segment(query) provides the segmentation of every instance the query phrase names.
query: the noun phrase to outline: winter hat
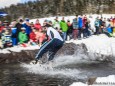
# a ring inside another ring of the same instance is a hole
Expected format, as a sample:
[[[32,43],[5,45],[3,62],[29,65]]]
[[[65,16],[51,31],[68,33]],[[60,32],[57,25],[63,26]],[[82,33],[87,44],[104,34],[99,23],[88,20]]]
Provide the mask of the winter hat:
[[[12,28],[14,26],[11,24],[8,26]]]
[[[26,22],[29,22],[29,18],[26,18]]]
[[[22,27],[21,30],[26,30],[26,28]]]
[[[6,21],[5,19],[4,23],[8,23],[7,19]]]
[[[50,23],[50,20],[46,20],[46,23]]]
[[[19,22],[23,22],[23,19],[20,19]]]
[[[46,24],[45,27],[51,27],[51,25],[50,24]]]
[[[47,19],[45,27],[51,27],[51,22],[52,21],[48,20]]]

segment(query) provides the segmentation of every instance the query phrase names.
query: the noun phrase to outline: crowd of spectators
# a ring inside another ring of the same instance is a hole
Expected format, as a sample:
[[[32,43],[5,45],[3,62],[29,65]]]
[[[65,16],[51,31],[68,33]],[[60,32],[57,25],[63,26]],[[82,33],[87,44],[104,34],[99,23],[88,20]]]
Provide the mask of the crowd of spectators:
[[[21,47],[33,46],[37,45],[41,46],[48,38],[46,34],[46,26],[45,28],[46,23],[50,23],[54,29],[56,29],[61,35],[64,41],[66,41],[68,37],[70,41],[71,39],[76,40],[81,40],[83,38],[87,38],[91,36],[93,34],[98,35],[103,33],[109,36],[109,37],[113,37],[115,32],[115,18],[111,18],[113,17],[107,19],[102,17],[101,18],[97,17],[95,20],[94,24],[96,31],[93,31],[93,29],[91,27],[90,21],[86,15],[82,16],[75,16],[77,17],[73,19],[71,23],[69,18],[66,22],[64,17],[63,16],[60,22],[57,16],[53,21],[49,20],[45,20],[42,25],[39,20],[37,18],[35,23],[31,22],[30,21],[27,17],[24,21],[24,19],[13,20],[12,22],[4,21],[0,21],[0,48],[4,48],[16,46],[23,46]]]

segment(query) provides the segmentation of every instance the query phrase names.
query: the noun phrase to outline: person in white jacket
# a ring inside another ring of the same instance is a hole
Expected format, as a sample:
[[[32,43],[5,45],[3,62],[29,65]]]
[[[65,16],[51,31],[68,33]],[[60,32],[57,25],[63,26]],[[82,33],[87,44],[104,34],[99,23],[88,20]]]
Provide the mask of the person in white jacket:
[[[48,57],[49,55],[48,60],[49,61],[53,60],[54,56],[58,50],[62,47],[64,42],[63,41],[63,40],[58,31],[53,28],[48,22],[46,25],[46,29],[48,38],[47,42],[46,42],[43,44],[38,52],[38,53],[35,58],[36,63],[35,61],[36,64],[40,59],[41,57],[42,59],[42,55],[47,52],[49,52],[49,53]]]

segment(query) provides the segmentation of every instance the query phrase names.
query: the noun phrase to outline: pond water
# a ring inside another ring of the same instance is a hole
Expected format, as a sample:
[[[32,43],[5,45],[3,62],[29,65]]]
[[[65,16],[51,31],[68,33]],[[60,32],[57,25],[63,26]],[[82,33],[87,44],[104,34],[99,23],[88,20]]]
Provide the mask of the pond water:
[[[50,68],[47,64],[43,66],[30,64],[23,63],[17,64],[6,64],[0,65],[0,86],[68,86],[72,84],[74,82],[80,81],[81,82],[86,82],[89,77],[102,77],[110,75],[115,75],[115,68],[111,66],[111,62],[105,62],[89,61],[85,61],[81,60],[77,61],[75,59],[71,60],[69,58],[68,62],[67,60],[61,61],[58,60],[53,62],[53,68]],[[70,58],[72,57],[67,57]]]

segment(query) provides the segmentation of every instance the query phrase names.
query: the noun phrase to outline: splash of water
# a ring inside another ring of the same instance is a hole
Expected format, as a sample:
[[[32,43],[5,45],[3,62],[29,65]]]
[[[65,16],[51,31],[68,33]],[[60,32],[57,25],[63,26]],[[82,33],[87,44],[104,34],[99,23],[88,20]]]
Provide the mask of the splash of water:
[[[78,69],[65,67],[65,65],[68,66],[66,65],[71,65],[78,64],[86,62],[86,63],[88,62],[89,64],[89,61],[87,60],[83,60],[83,57],[88,58],[86,55],[80,55],[76,56],[70,56],[56,57],[53,63],[51,64],[42,64],[44,65],[36,64],[24,64],[26,63],[21,64],[21,67],[23,67],[27,69],[27,72],[37,74],[51,76],[65,77],[70,78],[78,79],[78,78],[82,79],[83,78],[88,78],[86,77],[88,76],[84,75],[83,74],[85,71],[81,71],[81,69]],[[81,75],[82,73],[82,76]]]
[[[38,64],[34,65],[35,64],[24,64],[26,63],[21,64],[21,67],[23,67],[27,69],[27,72],[37,74],[51,76],[66,77],[70,78],[74,78],[78,79],[78,78],[82,79],[83,78],[87,78],[87,75],[84,75],[88,72],[86,71],[85,71],[79,68],[80,69],[78,69],[74,67],[69,67],[70,65],[75,66],[78,64],[87,63],[91,63],[96,61],[94,60],[98,57],[94,57],[96,56],[94,55],[93,54],[89,56],[89,54],[85,53],[84,52],[84,51],[79,49],[79,53],[77,50],[74,55],[70,56],[63,56],[55,57],[55,58],[52,64],[46,64],[42,65]]]
[[[75,78],[75,76],[78,77],[80,76],[78,76],[81,72],[79,70],[75,69],[63,68],[65,69],[58,68],[54,68],[48,67],[50,66],[45,64],[41,66],[38,64],[35,65],[31,64],[23,64],[22,63],[23,67],[27,68],[27,72],[37,74],[51,76],[65,77],[71,78]]]

